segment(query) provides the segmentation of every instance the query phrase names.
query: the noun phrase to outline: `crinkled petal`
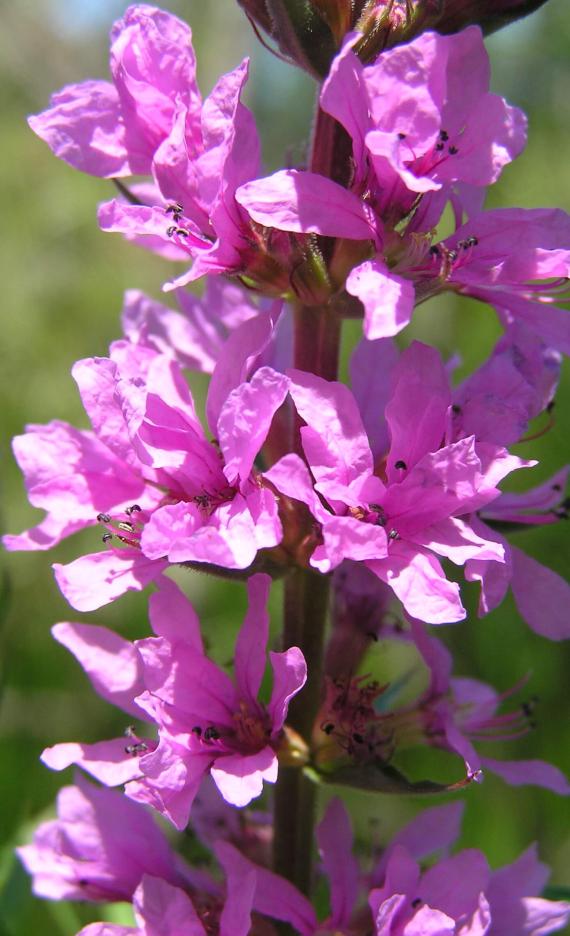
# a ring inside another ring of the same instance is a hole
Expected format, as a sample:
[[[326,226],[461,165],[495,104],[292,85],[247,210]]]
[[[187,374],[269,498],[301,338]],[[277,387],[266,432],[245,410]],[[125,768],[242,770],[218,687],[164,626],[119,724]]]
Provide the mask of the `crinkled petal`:
[[[225,460],[224,473],[229,483],[233,485],[249,478],[255,459],[265,441],[275,414],[286,398],[289,386],[288,378],[268,367],[261,367],[254,375],[250,383],[244,383],[232,390],[222,408],[217,425],[217,437]]]
[[[241,861],[238,852],[233,846],[226,842],[219,841],[214,845],[216,857],[224,869],[227,881],[226,890],[226,899],[220,920],[220,936],[248,936],[251,925],[251,913],[257,886],[257,875],[255,867],[249,862]]]
[[[139,932],[146,934],[158,933],[162,936],[178,936],[183,933],[187,936],[206,936],[206,932],[188,895],[185,891],[158,878],[144,875],[141,882],[134,895],[133,906],[137,920],[144,928]]]
[[[388,558],[376,561],[370,559],[365,563],[379,578],[391,587],[406,609],[412,616],[428,623],[439,624],[451,623],[463,620],[467,615],[461,603],[458,584],[448,581],[438,560],[430,554],[420,550],[415,551],[399,543],[397,550],[391,547]]]
[[[360,413],[374,459],[386,454],[389,448],[389,435],[384,413],[391,394],[391,376],[399,357],[399,352],[394,342],[390,339],[366,340],[362,339],[358,344],[352,354],[350,362],[351,385]]]
[[[149,617],[153,631],[157,636],[167,638],[170,642],[181,641],[187,644],[198,653],[203,653],[203,646],[198,615],[186,596],[174,582],[164,576],[160,576],[156,581],[157,591],[152,594],[149,599]]]
[[[139,775],[144,775],[138,780],[134,780],[127,784],[125,792],[133,800],[151,806],[167,818],[178,830],[183,830],[188,823],[192,803],[197,793],[203,778],[212,761],[211,755],[190,754],[171,744],[161,741],[156,751],[141,758]]]
[[[234,668],[237,691],[241,698],[256,702],[261,685],[266,664],[266,650],[269,631],[269,616],[267,606],[271,581],[269,575],[257,574],[248,579],[248,608],[236,642],[234,658]]]
[[[350,272],[345,283],[347,292],[359,299],[364,307],[364,333],[367,339],[373,340],[395,336],[411,322],[415,301],[415,291],[411,280],[396,275],[390,272],[384,262],[378,259],[365,261]]]

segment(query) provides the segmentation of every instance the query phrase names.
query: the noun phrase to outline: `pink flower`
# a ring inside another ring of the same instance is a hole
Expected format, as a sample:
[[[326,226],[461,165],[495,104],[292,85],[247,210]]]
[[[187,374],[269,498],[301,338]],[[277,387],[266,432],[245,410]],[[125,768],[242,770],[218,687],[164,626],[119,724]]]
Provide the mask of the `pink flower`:
[[[505,165],[519,154],[526,142],[526,121],[523,113],[489,91],[490,68],[480,29],[472,27],[450,37],[427,32],[408,44],[383,52],[374,64],[364,67],[351,47],[359,39],[355,33],[334,61],[321,93],[321,107],[344,126],[352,139],[355,170],[350,189],[367,197],[382,220],[391,225],[410,214],[420,195],[424,198],[423,211],[427,204],[440,213],[448,197],[457,200],[465,186],[484,187],[496,181]]]
[[[235,646],[235,684],[224,671],[209,660],[193,639],[187,636],[184,608],[179,604],[174,616],[172,607],[167,619],[157,617],[160,637],[137,641],[137,647],[143,662],[143,677],[146,691],[136,699],[159,728],[159,744],[157,750],[140,757],[139,766],[143,777],[126,788],[130,797],[154,806],[181,829],[187,824],[192,802],[205,774],[209,772],[226,801],[237,806],[245,806],[262,792],[263,781],[276,782],[278,768],[277,751],[281,745],[289,701],[306,683],[306,665],[301,651],[294,647],[282,653],[269,653],[273,674],[273,692],[266,706],[257,700],[265,668],[269,621],[266,606],[270,582],[269,576],[256,575],[248,580],[249,608]]]
[[[117,792],[93,786],[80,777],[76,786],[66,787],[59,792],[57,802],[57,818],[41,824],[36,830],[31,844],[18,848],[17,852],[26,869],[33,877],[33,889],[36,896],[57,900],[130,901],[144,874],[161,878],[173,885],[182,885],[192,880],[191,872],[173,851],[157,825],[145,809]]]
[[[114,343],[110,357],[80,361],[72,369],[94,432],[79,431],[61,422],[32,428],[13,445],[26,479],[32,503],[49,511],[47,518],[33,531],[3,540],[8,549],[48,548],[78,529],[97,521],[107,527],[109,549],[55,568],[58,584],[74,608],[86,612],[112,600],[128,589],[142,589],[171,562],[208,562],[235,569],[247,568],[259,549],[277,545],[282,534],[275,498],[252,466],[276,412],[287,394],[288,379],[267,367],[257,370],[250,383],[243,383],[252,362],[272,334],[273,318],[267,315],[245,323],[221,355],[210,388],[206,410],[216,441],[210,441],[199,422],[190,393],[177,362],[143,344]]]
[[[475,555],[501,561],[504,555],[495,542],[477,535],[469,522],[470,514],[499,496],[496,485],[504,476],[525,463],[510,456],[505,449],[477,441],[474,436],[445,444],[451,398],[445,371],[437,352],[416,342],[401,357],[392,374],[392,394],[385,413],[391,436],[391,447],[384,464],[375,463],[356,403],[347,387],[296,371],[290,372],[290,392],[300,415],[307,425],[300,432],[311,475],[297,455],[287,455],[265,474],[278,490],[307,504],[320,526],[323,543],[312,552],[311,565],[326,573],[348,558],[361,561],[392,588],[409,613],[431,623],[458,621],[465,616],[456,585],[448,581],[434,552],[462,565]]]
[[[54,95],[49,110],[30,118],[30,126],[52,149],[56,155],[76,168],[97,176],[112,177],[150,173],[155,150],[170,136],[178,108],[187,112],[195,133],[199,127],[201,101],[195,77],[196,62],[191,42],[191,30],[185,23],[166,12],[142,3],[128,8],[123,19],[116,22],[111,33],[111,69],[113,83],[95,80],[68,86]]]
[[[234,805],[245,805],[262,792],[263,781],[275,782],[277,775],[277,752],[283,740],[283,729],[290,699],[302,688],[306,679],[306,664],[298,647],[269,655],[273,673],[273,690],[270,702],[264,706],[257,698],[265,669],[269,622],[266,606],[270,583],[269,576],[257,574],[248,580],[249,608],[235,648],[235,685],[227,674],[205,656],[197,616],[182,592],[169,580],[161,577],[158,590],[150,599],[150,621],[157,636],[132,644],[107,629],[93,625],[61,623],[54,628],[54,636],[79,660],[98,694],[135,718],[159,726],[159,742],[140,736],[135,726],[128,727],[125,737],[90,744],[63,743],[44,750],[42,761],[57,771],[76,764],[107,785],[128,783],[127,791],[132,798],[151,804],[182,829],[187,823],[191,805],[205,775],[209,773],[225,799]]]

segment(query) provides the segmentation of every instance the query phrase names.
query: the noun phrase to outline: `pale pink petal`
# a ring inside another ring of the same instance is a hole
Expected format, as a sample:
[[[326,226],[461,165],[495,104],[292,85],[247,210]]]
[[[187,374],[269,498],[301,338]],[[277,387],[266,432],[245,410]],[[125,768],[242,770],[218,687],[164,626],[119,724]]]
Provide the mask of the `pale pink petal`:
[[[121,785],[140,776],[139,759],[127,753],[125,749],[129,743],[128,739],[124,737],[107,741],[101,741],[93,744],[67,743],[58,744],[43,751],[41,758],[42,762],[52,770],[62,770],[72,765],[79,766],[89,774],[107,786],[116,786]]]
[[[294,170],[281,170],[266,178],[246,183],[236,191],[236,199],[256,222],[265,226],[300,233],[315,233],[327,236],[363,240],[377,239],[377,232],[373,214],[364,201],[330,179],[313,173]]]
[[[224,473],[229,483],[233,485],[248,478],[251,472],[254,461],[265,441],[275,414],[284,401],[288,391],[289,383],[288,378],[268,367],[261,367],[254,375],[250,383],[244,383],[232,390],[222,408],[217,425],[217,435],[225,462]]]
[[[167,567],[167,562],[149,560],[139,550],[125,549],[110,550],[81,557],[66,565],[54,564],[53,569],[59,587],[65,597],[74,609],[83,612],[92,611],[110,602],[130,590],[141,591]]]
[[[493,921],[493,929],[497,931],[498,936],[507,936],[509,925],[514,928],[516,924],[516,918],[524,919],[524,913],[521,901],[525,897],[541,893],[547,884],[550,874],[548,866],[538,860],[537,847],[534,843],[512,863],[498,869],[492,873],[487,895],[491,906]]]
[[[83,928],[78,932],[77,936],[140,936],[140,931],[133,928],[111,923],[92,923]]]
[[[321,522],[325,522],[332,516],[324,508],[314,489],[313,482],[307,467],[300,457],[294,454],[290,454],[285,456],[264,473],[264,477],[274,485],[277,490],[286,495],[306,504],[315,518]]]
[[[95,176],[114,177],[129,175],[131,171],[125,140],[125,133],[121,118],[121,109],[116,89],[108,82],[94,80],[67,86],[52,96],[49,109],[28,119],[32,130],[49,145],[55,155],[75,168]]]
[[[231,755],[218,757],[210,771],[212,777],[225,800],[234,806],[243,807],[261,794],[263,787],[263,781],[273,783],[277,781],[278,765],[277,758],[272,748],[267,746],[260,751],[251,755]]]
[[[403,278],[389,272],[388,267],[379,259],[365,261],[350,272],[345,285],[347,292],[361,300],[364,307],[364,333],[367,339],[372,340],[390,337],[396,335],[411,321],[415,300],[415,291],[411,280]]]
[[[348,486],[364,474],[372,474],[373,466],[372,456],[358,407],[349,389],[339,382],[327,381],[317,376],[292,369],[289,374],[291,380],[290,392],[298,412],[307,425],[302,431],[303,447],[313,475],[326,496],[326,486],[328,482]]]
[[[71,652],[82,666],[89,677],[96,692],[103,698],[137,718],[142,718],[142,713],[134,701],[135,696],[142,692],[144,687],[140,657],[134,645],[117,634],[103,627],[93,625],[74,623],[58,623],[52,629],[53,637]]]
[[[324,541],[323,545],[316,548],[311,558],[311,565],[322,573],[326,573],[337,567],[344,559],[365,560],[380,560],[388,555],[387,539],[386,532],[383,527],[361,521],[349,516],[342,517],[332,516],[323,525],[322,533]]]
[[[458,518],[451,517],[409,536],[409,540],[426,547],[460,565],[471,559],[488,560],[497,563],[504,563],[505,553],[504,546],[493,539],[484,539],[480,536],[466,523]]]
[[[282,307],[281,303],[275,303],[268,313],[258,315],[241,324],[229,337],[222,348],[209,386],[206,407],[207,420],[211,430],[215,433],[222,408],[231,391],[246,380],[257,358],[268,347],[274,336],[276,327],[281,315]]]
[[[570,901],[552,901],[537,897],[528,897],[521,900],[522,918],[521,922],[523,927],[522,933],[526,936],[544,936],[565,928],[570,920]],[[512,918],[508,925],[508,929],[497,930],[496,936],[511,936],[512,930]],[[495,932],[493,928],[493,936],[495,936]]]
[[[515,547],[511,547],[511,555],[513,566],[511,586],[517,607],[521,615],[530,627],[537,633],[552,640],[562,640],[570,638],[570,585],[555,572],[544,566]]]
[[[419,550],[415,551],[398,543],[398,549],[391,548],[389,558],[377,561],[369,560],[365,563],[378,577],[389,585],[411,615],[428,623],[439,624],[451,623],[462,620],[467,616],[461,603],[458,584],[447,581],[440,563],[434,556]]]

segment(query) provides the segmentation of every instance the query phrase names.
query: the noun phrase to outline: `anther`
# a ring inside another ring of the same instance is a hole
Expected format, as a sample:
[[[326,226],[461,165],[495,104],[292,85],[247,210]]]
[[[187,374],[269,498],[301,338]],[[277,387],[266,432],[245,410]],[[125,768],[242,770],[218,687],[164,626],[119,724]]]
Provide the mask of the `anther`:
[[[166,233],[167,237],[173,237],[177,230],[177,225],[172,225],[167,228]]]
[[[440,151],[439,152],[443,151],[444,147],[444,143],[442,142],[438,142],[435,146],[436,151]]]
[[[440,254],[440,250],[438,246],[434,245],[429,248],[429,254],[433,257],[438,257]]]
[[[102,541],[104,544],[108,544],[113,538],[113,534],[109,532],[106,533],[102,535]]]
[[[334,731],[335,725],[332,723],[326,723],[321,726],[321,730],[327,735],[329,735]]]
[[[440,139],[444,142],[447,142],[449,139],[449,135],[447,131],[443,130],[441,130],[439,134]]]
[[[451,145],[450,147],[449,145],[448,151],[450,155],[456,155],[459,151],[457,147],[453,145]]]
[[[125,514],[130,517],[133,513],[137,513],[142,511],[142,508],[137,504],[133,504],[133,505],[127,508],[126,507]]]
[[[213,726],[207,726],[203,733],[203,738],[206,742],[218,740],[220,738],[220,734],[217,729]]]
[[[137,742],[130,745],[125,746],[124,752],[132,756],[137,756],[144,753],[148,751],[148,746],[143,742]]]
[[[406,134],[402,132],[398,132],[397,135],[398,139],[402,140],[406,139]]]
[[[127,521],[122,521],[117,524],[118,529],[124,532],[130,533],[134,533],[135,531],[133,524]]]
[[[447,255],[449,260],[452,262],[456,261],[458,256],[457,251],[453,249],[452,249],[450,250],[449,250]]]
[[[552,485],[552,490],[555,491],[559,492],[563,489],[562,488],[561,484],[557,483],[556,483]]]
[[[407,465],[405,461],[401,460],[397,460],[394,465],[395,469],[400,470],[407,470]]]
[[[195,734],[198,738],[200,738],[202,734],[202,730],[200,726],[195,726],[191,729],[191,733]]]
[[[395,529],[391,529],[388,535],[389,539],[394,541],[400,538],[399,534]]]
[[[479,242],[477,237],[473,235],[471,235],[466,239],[465,244],[466,247],[472,247],[477,246]]]
[[[99,513],[96,518],[98,522],[107,524],[111,522],[111,516],[105,513]]]
[[[462,410],[461,411],[461,407],[457,404],[452,404],[452,406],[451,408],[453,413],[456,414],[460,414]]]
[[[179,215],[183,213],[184,209],[181,204],[176,202],[168,205],[165,209],[165,213],[168,214]]]
[[[411,905],[413,909],[415,909],[419,907],[422,903],[422,898],[418,897],[411,901]]]

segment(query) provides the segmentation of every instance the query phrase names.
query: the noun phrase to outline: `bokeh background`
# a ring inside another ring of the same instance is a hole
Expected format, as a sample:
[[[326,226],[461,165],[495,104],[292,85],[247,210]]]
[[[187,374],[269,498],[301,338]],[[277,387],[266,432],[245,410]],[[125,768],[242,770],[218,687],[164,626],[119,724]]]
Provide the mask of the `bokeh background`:
[[[132,286],[160,297],[160,284],[171,274],[166,263],[97,229],[96,203],[113,195],[112,184],[81,175],[57,160],[27,127],[25,117],[46,107],[50,93],[70,81],[107,76],[108,28],[128,4],[114,0],[0,0],[1,199],[2,391],[2,527],[14,533],[38,521],[28,505],[8,441],[28,423],[56,418],[87,425],[69,371],[76,358],[106,354],[108,343],[118,335],[122,292]],[[0,936],[71,936],[87,921],[104,918],[128,923],[126,910],[44,902],[32,898],[28,879],[13,855],[13,846],[28,839],[36,822],[49,816],[56,790],[73,775],[53,775],[37,760],[43,747],[61,740],[99,740],[122,731],[125,721],[94,695],[75,661],[49,637],[51,625],[71,615],[52,578],[49,565],[98,548],[100,532],[89,531],[60,546],[55,554],[3,554],[0,604],[1,646],[0,829]],[[551,0],[539,13],[489,39],[494,89],[529,112],[530,136],[527,151],[506,171],[489,196],[489,205],[570,207],[570,19],[567,0]],[[258,44],[234,0],[171,0],[163,5],[193,25],[202,94],[207,94],[219,74],[235,66],[247,54],[254,58],[247,101],[258,119],[267,171],[302,160],[307,144],[315,91],[310,79],[279,62]],[[511,601],[482,621],[472,614],[466,623],[445,629],[444,638],[455,654],[457,673],[488,680],[504,691],[527,671],[532,673],[529,692],[540,696],[537,731],[507,748],[493,746],[493,754],[549,759],[570,774],[568,679],[570,656],[567,647],[552,644],[528,631]],[[570,845],[568,804],[549,792],[531,788],[511,789],[489,775],[482,786],[467,790],[462,845],[484,848],[492,865],[509,862],[534,839],[553,870],[552,885],[569,885]],[[499,334],[493,312],[478,304],[446,298],[423,306],[402,343],[416,336],[437,344],[447,356],[458,349],[464,361],[458,377],[481,362]],[[218,660],[228,661],[244,603],[243,588],[189,573],[182,580],[202,616],[211,651]],[[358,795],[351,800],[359,837],[364,847],[371,829],[384,840],[428,800]],[[545,479],[567,459],[570,386],[567,370],[558,395],[555,427],[535,444],[518,447],[520,455],[540,458],[534,481]],[[563,575],[569,561],[562,524],[517,535],[518,544]],[[135,638],[147,634],[144,596],[131,594],[89,618]],[[404,761],[411,774],[444,780],[459,776],[459,762],[421,753]],[[384,671],[389,663],[388,650],[380,646],[369,666]],[[344,359],[358,332],[348,329]],[[278,585],[272,600],[276,624],[280,597]],[[204,380],[196,380],[196,393],[204,393]],[[475,590],[466,589],[474,607]]]

